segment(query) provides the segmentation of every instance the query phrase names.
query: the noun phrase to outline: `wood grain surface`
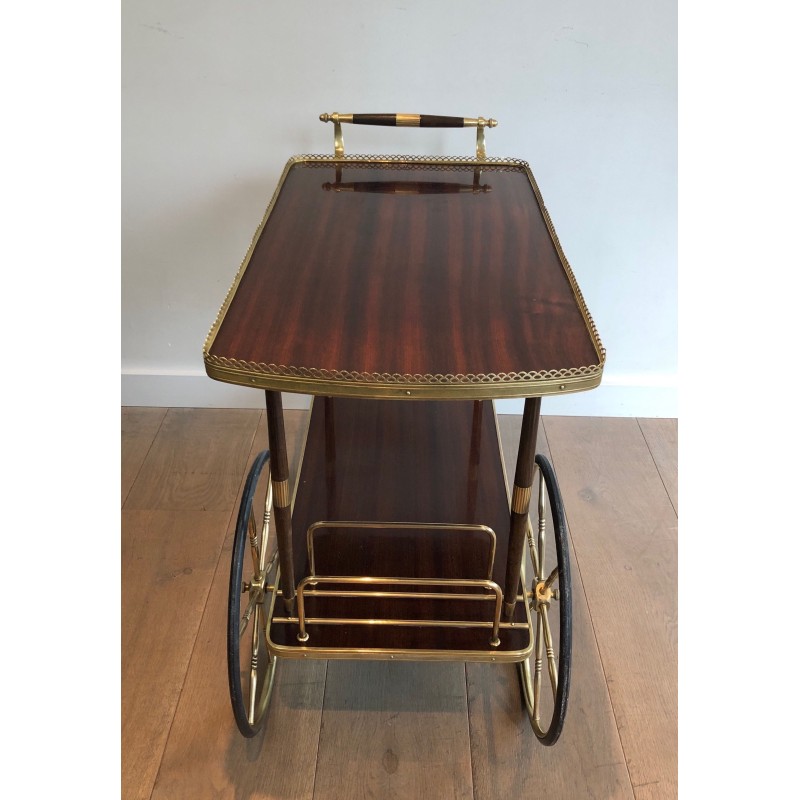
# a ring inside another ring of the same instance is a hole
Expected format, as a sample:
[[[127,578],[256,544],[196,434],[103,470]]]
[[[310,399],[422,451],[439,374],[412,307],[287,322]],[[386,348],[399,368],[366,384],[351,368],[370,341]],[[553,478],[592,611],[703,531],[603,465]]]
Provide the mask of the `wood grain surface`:
[[[225,637],[227,618],[228,582],[232,541],[230,535],[226,540],[211,590],[153,794],[154,800],[199,800],[205,798],[262,800],[268,798],[312,798],[313,791],[327,661],[278,663],[272,696],[264,728],[252,739],[243,738],[234,724],[228,688]]]
[[[212,356],[295,369],[407,375],[490,375],[596,366],[600,360],[524,168],[482,165],[479,182],[492,190],[464,193],[443,190],[419,193],[419,184],[462,184],[474,177],[473,167],[363,164],[325,165],[300,163],[293,165],[209,351]],[[331,183],[351,181],[370,184],[407,182],[418,190],[409,194],[378,191],[330,192]]]
[[[278,666],[265,728],[252,740],[243,739],[233,721],[227,682],[225,637],[227,618],[228,584],[235,520],[235,509],[227,523],[227,533],[209,596],[152,798],[179,800],[186,798],[221,798],[257,800],[264,798],[312,798],[327,663],[323,661],[282,663]],[[305,413],[294,411],[285,414],[290,480],[294,482],[301,449]],[[248,469],[257,454],[267,446],[266,415],[262,413],[247,461]],[[274,524],[268,549],[275,543]]]
[[[564,498],[575,556],[579,567],[636,800],[676,796],[677,792],[677,518],[647,443],[634,420],[624,419],[547,417],[544,424]]]
[[[380,798],[393,799],[438,797],[465,800],[473,798],[471,772],[469,726],[463,663],[334,662],[329,661],[314,797],[324,800]]]
[[[678,513],[678,419],[640,418],[638,422],[665,487],[676,513]]]
[[[467,675],[475,800],[515,796],[563,798],[596,798],[602,800],[633,797],[622,748],[616,728],[602,665],[582,584],[580,567],[572,558],[573,614],[573,649],[571,690],[564,731],[555,747],[540,746],[532,730],[521,698],[516,665],[467,664]],[[520,437],[521,417],[504,415],[499,418],[507,474],[513,475],[516,444]],[[552,459],[544,429],[540,423],[536,450]],[[527,557],[526,574],[531,576],[532,568]]]
[[[164,414],[157,434],[143,459],[143,429],[152,431],[160,414],[129,412],[124,417],[140,433],[123,438],[122,473],[137,474],[122,511],[122,699],[123,795],[127,798],[149,798],[183,684],[235,498],[259,419],[259,412],[203,412],[173,409]],[[232,488],[221,492],[219,486]]]
[[[229,516],[228,512],[127,510],[123,512],[122,566],[122,704],[123,796],[131,800],[150,797],[151,792],[186,674]]]
[[[147,455],[138,477],[125,502],[125,509],[163,509],[230,510],[238,498],[237,494],[246,460],[260,412],[255,410],[227,410],[213,409],[201,414],[194,409],[170,409],[164,418],[160,433]]]
[[[122,503],[124,503],[144,461],[166,414],[166,408],[143,408],[127,407],[122,409],[122,425],[121,494]]]

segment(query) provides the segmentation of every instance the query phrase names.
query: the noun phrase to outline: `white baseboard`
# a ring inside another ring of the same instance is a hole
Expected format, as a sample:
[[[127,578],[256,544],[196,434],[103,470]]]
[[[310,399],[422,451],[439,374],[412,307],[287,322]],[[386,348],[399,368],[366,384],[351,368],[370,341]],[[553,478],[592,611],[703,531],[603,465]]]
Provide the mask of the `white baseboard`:
[[[264,392],[253,388],[236,386],[211,379],[205,373],[165,374],[122,372],[121,394],[123,406],[184,407],[209,408],[265,408]],[[308,408],[309,396],[283,393],[284,408]]]
[[[542,415],[582,416],[678,418],[678,383],[676,375],[631,374],[627,375],[604,375],[601,385],[590,391],[543,398]],[[520,399],[498,401],[496,405],[498,413],[522,414],[524,401]]]
[[[677,375],[630,374],[626,375],[605,375],[602,385],[593,391],[543,398],[542,414],[549,415],[630,417],[678,417]],[[204,373],[162,374],[139,372],[124,372],[122,376],[121,396],[123,406],[246,408],[264,408],[264,392],[245,387],[239,387],[210,379]],[[498,413],[522,414],[523,400],[501,400],[496,403]],[[307,408],[309,396],[284,393],[284,408]]]

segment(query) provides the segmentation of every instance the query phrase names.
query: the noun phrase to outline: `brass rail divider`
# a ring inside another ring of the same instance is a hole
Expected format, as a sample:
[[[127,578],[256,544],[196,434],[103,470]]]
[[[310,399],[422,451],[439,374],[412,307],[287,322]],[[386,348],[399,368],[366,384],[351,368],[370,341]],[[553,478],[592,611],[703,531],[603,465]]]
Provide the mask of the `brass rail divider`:
[[[482,532],[487,534],[491,542],[487,576],[491,578],[493,572],[497,538],[494,530],[489,526],[478,524],[429,523],[417,522],[389,522],[367,521],[318,521],[309,527],[307,533],[307,545],[310,569],[312,578],[316,573],[313,544],[314,534],[317,530],[325,528],[383,529],[451,531],[462,531],[466,530]]]
[[[297,637],[300,642],[307,642],[310,636],[306,630],[307,619],[305,613],[305,595],[307,586],[316,586],[320,583],[354,585],[390,585],[436,586],[458,588],[481,588],[493,592],[495,603],[493,621],[419,620],[386,619],[348,618],[344,620],[337,618],[327,618],[327,624],[338,625],[354,624],[367,625],[386,625],[432,627],[492,627],[492,637],[489,643],[491,647],[498,647],[500,643],[499,634],[503,595],[501,587],[492,580],[472,579],[380,578],[361,576],[323,576],[315,575],[304,578],[297,587],[297,602],[299,631]],[[488,595],[483,599],[492,599],[492,595]],[[369,592],[364,592],[363,596],[370,596]],[[416,596],[416,593],[410,592],[407,595]],[[337,594],[333,589],[331,595]],[[314,623],[321,622],[315,618]],[[447,593],[441,593],[444,598]]]

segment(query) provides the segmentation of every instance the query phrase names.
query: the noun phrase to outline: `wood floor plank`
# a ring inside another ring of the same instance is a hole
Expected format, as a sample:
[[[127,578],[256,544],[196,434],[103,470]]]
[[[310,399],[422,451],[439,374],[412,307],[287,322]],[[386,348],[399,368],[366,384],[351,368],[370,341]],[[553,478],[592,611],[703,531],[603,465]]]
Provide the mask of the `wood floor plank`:
[[[184,679],[219,554],[229,513],[221,512],[184,511],[180,512],[124,510],[122,514],[122,594],[121,598],[122,694],[122,792],[124,800],[143,800],[150,796]]]
[[[233,718],[228,690],[225,634],[227,622],[227,595],[232,538],[227,538],[176,714],[152,796],[154,800],[204,800],[208,798],[223,800],[312,797],[325,679],[326,662],[279,661],[265,728],[254,739],[246,739],[239,733]]]
[[[637,800],[677,796],[677,517],[642,433],[635,419],[617,418],[546,417],[545,427],[563,495],[575,554],[580,570],[625,756]]]
[[[383,800],[432,797],[469,799],[473,797],[464,663],[376,662],[329,661],[322,729],[318,755],[315,800],[378,798]]]
[[[260,415],[259,410],[195,409],[180,408],[168,411],[125,503],[125,509],[174,509],[230,510],[237,501],[237,494]]]
[[[312,798],[325,683],[326,662],[283,661],[278,664],[272,697],[264,729],[250,741],[242,737],[233,719],[227,682],[226,640],[228,585],[235,515],[231,519],[179,703],[153,793],[153,800],[221,798],[257,800],[268,798]],[[306,414],[300,411],[285,411],[287,445],[293,482],[302,448]],[[267,447],[265,415],[262,414],[247,462],[247,470],[258,452]]]
[[[580,567],[573,553],[571,561],[573,585],[573,668],[569,705],[563,733],[555,747],[544,747],[536,740],[523,704],[515,665],[467,664],[475,800],[490,800],[498,797],[537,796],[557,798],[632,798],[633,794],[603,672],[580,576]],[[499,420],[506,472],[513,476],[522,417],[503,415]],[[544,427],[540,424],[536,451],[550,456]],[[527,575],[532,573],[528,558]]]
[[[639,418],[638,422],[657,467],[676,513],[678,513],[678,420],[669,418]]]
[[[166,414],[167,408],[156,408],[122,407],[121,432],[122,436],[121,453],[121,502],[124,503]]]

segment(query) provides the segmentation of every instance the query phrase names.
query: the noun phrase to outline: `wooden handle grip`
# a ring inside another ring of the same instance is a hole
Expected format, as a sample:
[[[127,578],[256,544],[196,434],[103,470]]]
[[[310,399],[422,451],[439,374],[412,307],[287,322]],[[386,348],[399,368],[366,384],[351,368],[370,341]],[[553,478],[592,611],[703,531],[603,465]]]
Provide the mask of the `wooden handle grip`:
[[[495,127],[498,123],[495,119],[475,118],[465,118],[449,116],[408,114],[329,114],[325,113],[320,115],[320,120],[324,122],[346,123],[362,125],[370,125],[400,127],[452,128],[469,127]]]
[[[353,114],[353,124],[368,125],[403,126],[422,127],[455,128],[464,127],[464,119],[459,117],[426,115],[390,114]]]

